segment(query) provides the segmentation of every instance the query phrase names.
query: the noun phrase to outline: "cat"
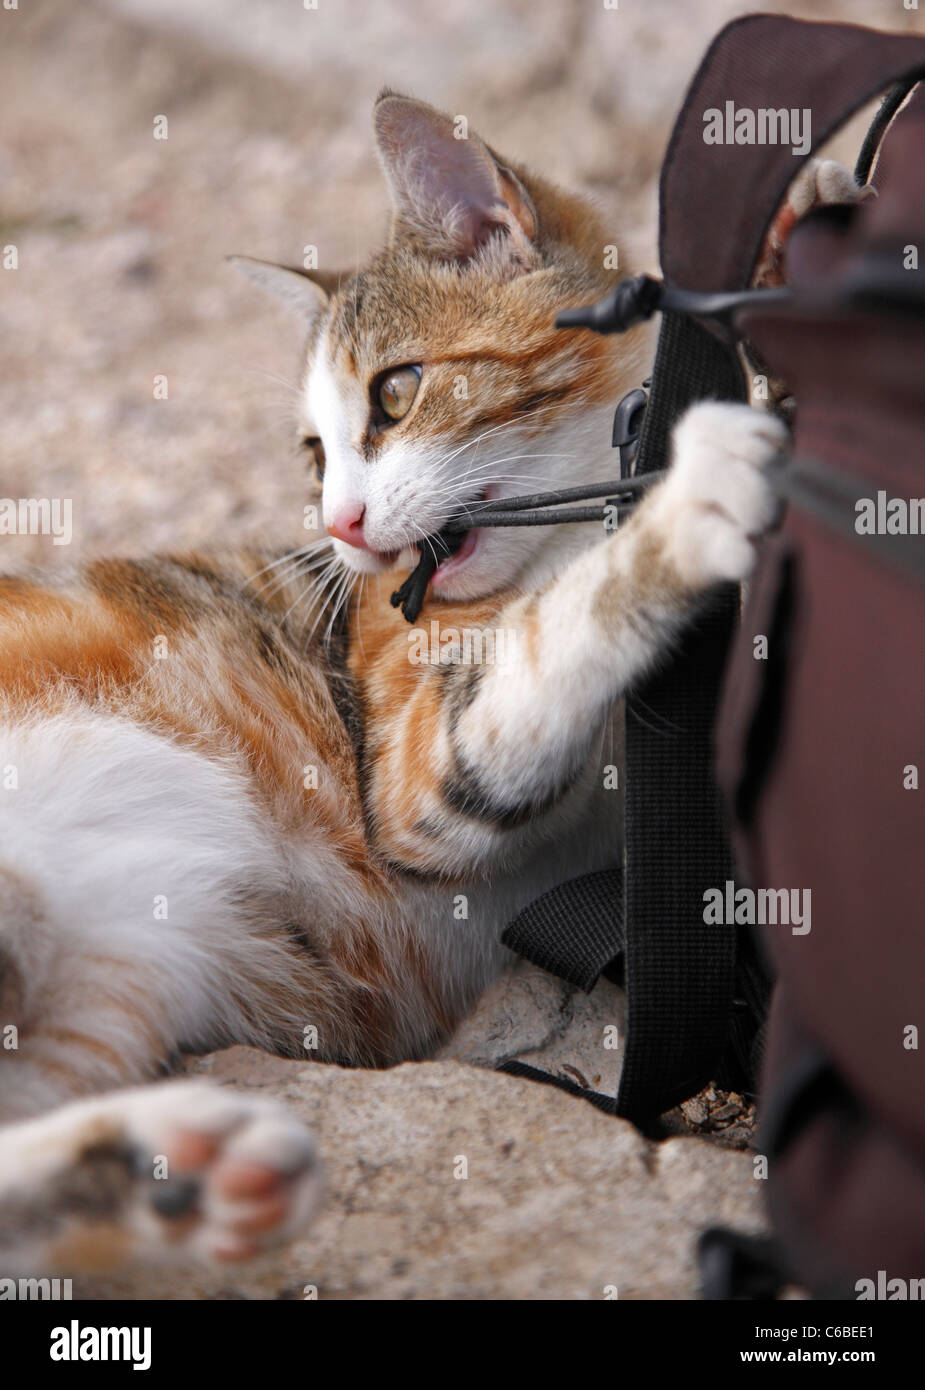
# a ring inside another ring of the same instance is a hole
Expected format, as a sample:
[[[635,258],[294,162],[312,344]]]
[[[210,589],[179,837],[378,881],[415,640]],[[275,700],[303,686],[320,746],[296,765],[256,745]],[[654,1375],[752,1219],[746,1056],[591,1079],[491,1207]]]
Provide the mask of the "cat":
[[[771,474],[787,436],[772,414],[708,401],[688,411],[674,431],[672,468],[612,536],[592,524],[474,531],[435,571],[419,628],[511,634],[508,660],[493,662],[410,660],[409,626],[388,598],[417,556],[412,543],[438,532],[452,512],[477,500],[606,479],[615,471],[609,431],[615,402],[645,374],[651,342],[644,327],[616,339],[553,328],[558,309],[596,300],[615,283],[601,252],[614,238],[594,205],[499,157],[476,135],[456,140],[453,119],[422,102],[386,90],[374,105],[375,139],[393,210],[387,244],[359,273],[332,276],[242,261],[251,277],[283,295],[306,322],[302,438],[320,489],[327,538],[293,553],[246,552],[89,561],[77,573],[8,575],[0,586],[0,936],[0,1261],[7,1273],[50,1275],[134,1259],[247,1259],[304,1227],[320,1197],[322,1174],[312,1136],[280,1107],[198,1081],[165,1079],[179,1057],[241,1042],[292,1056],[374,1068],[431,1055],[510,959],[498,934],[522,905],[563,878],[608,864],[620,853],[620,797],[604,787],[602,767],[618,758],[620,700],[627,686],[659,662],[714,584],[745,579],[776,506]]]

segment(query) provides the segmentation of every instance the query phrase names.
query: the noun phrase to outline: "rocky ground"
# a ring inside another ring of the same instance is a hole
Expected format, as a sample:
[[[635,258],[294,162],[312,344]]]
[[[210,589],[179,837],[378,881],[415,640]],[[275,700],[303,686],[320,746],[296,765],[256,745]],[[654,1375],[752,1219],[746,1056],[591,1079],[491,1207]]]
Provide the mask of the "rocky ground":
[[[184,1269],[181,1275],[144,1270],[122,1278],[77,1284],[74,1297],[302,1299],[314,1288],[321,1299],[673,1299],[693,1297],[698,1289],[694,1253],[698,1231],[717,1222],[755,1231],[761,1225],[760,1196],[750,1157],[679,1137],[654,1145],[628,1125],[552,1088],[448,1061],[405,1065],[383,1074],[275,1060],[246,1049],[233,1049],[202,1064],[214,1077],[282,1099],[310,1122],[322,1140],[328,1187],[322,1212],[307,1237],[254,1267],[203,1275]]]
[[[368,131],[371,98],[384,82],[461,111],[498,149],[596,194],[609,209],[626,264],[654,265],[655,174],[687,77],[719,24],[751,7],[726,0],[623,0],[615,11],[594,0],[320,0],[314,11],[293,0],[82,0],[20,0],[18,10],[0,9],[0,245],[17,247],[19,268],[0,272],[0,495],[73,497],[74,539],[68,548],[39,537],[3,538],[2,565],[69,563],[80,554],[231,543],[258,535],[282,544],[299,533],[306,486],[290,435],[299,330],[222,263],[229,252],[298,262],[305,244],[317,245],[322,266],[354,265],[380,237],[386,213]],[[695,1297],[694,1234],[711,1220],[760,1227],[760,1189],[746,1145],[755,1117],[741,1098],[708,1092],[672,1118],[681,1136],[657,1146],[578,1099],[483,1069],[502,1057],[519,1056],[613,1092],[620,1056],[601,1048],[603,1025],[622,1021],[622,997],[606,982],[587,999],[524,967],[500,984],[438,1062],[372,1074],[279,1061],[238,1050],[197,1064],[224,1080],[282,1096],[316,1126],[329,1172],[329,1199],[313,1233],[263,1270],[214,1276],[136,1274],[86,1290],[132,1297],[299,1298],[308,1283],[328,1298],[601,1298],[610,1285],[624,1298]],[[788,5],[764,2],[760,8],[902,28],[922,23],[899,3],[841,0]],[[470,1157],[469,1179],[452,1178],[456,1154]],[[156,117],[167,116],[168,139],[153,139]],[[167,377],[167,399],[154,399],[154,377]]]

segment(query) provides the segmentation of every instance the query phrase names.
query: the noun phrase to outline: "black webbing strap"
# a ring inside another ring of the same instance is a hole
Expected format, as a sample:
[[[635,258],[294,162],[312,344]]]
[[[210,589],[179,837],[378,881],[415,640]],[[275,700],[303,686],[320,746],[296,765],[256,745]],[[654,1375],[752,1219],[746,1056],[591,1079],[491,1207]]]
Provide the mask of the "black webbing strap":
[[[738,612],[738,590],[729,585],[713,596],[669,663],[626,699],[626,946],[625,969],[628,1008],[625,1057],[618,1099],[619,1112],[632,1118],[649,1119],[685,1099],[716,1076],[730,1029],[736,966],[736,926],[707,924],[703,920],[704,891],[732,878],[731,857],[720,796],[712,769],[712,729],[727,650]],[[688,405],[699,399],[745,400],[745,383],[734,353],[691,318],[670,314],[663,317],[650,396],[636,467],[637,473],[666,467],[670,430]]]
[[[600,975],[623,950],[623,870],[615,867],[571,880],[557,886],[528,905],[509,925],[502,934],[502,942],[512,950],[540,967],[589,993]]]

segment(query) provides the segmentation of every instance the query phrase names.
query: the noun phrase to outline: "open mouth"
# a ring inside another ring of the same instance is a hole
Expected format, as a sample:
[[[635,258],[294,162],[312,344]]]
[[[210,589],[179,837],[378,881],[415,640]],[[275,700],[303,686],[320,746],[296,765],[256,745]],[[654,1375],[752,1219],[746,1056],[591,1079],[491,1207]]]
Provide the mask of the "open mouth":
[[[406,550],[376,551],[370,552],[384,570],[392,569],[398,564],[403,555],[409,554],[412,558],[410,567],[414,568],[421,553],[425,550],[433,551],[434,555],[444,557],[435,570],[435,577],[460,565],[473,551],[477,542],[477,533],[473,531],[462,531],[429,537]]]
[[[473,529],[447,539],[447,544],[451,547],[449,555],[441,561],[432,578],[432,586],[436,589],[462,567],[471,557],[480,543],[482,533],[477,529]]]
[[[411,551],[412,557],[419,556],[424,550],[431,550],[435,557],[441,557],[433,573],[432,584],[436,588],[465,565],[480,545],[481,533],[477,526],[472,529],[437,533],[416,544]],[[383,551],[375,550],[371,552],[384,570],[397,566],[406,550]],[[461,516],[467,516],[465,508],[492,499],[497,493],[497,489],[489,486],[484,488],[461,508]],[[412,558],[411,567],[415,567],[416,560]]]
[[[441,537],[442,544],[450,550],[436,569],[431,582],[434,589],[438,589],[465,565],[471,558],[481,543],[482,533],[476,526],[469,530]],[[469,502],[468,506],[490,500],[497,495],[497,488],[490,485],[485,487]]]
[[[419,615],[428,587],[438,589],[445,586],[448,577],[458,572],[476,551],[482,532],[480,528],[472,527],[467,531],[459,530],[448,520],[441,531],[417,543],[419,557],[417,563],[403,583],[389,598],[393,607],[400,607],[407,621],[414,623]],[[490,489],[486,488],[467,505],[471,506],[488,498]],[[473,514],[464,512],[462,519],[469,522],[473,519]],[[438,554],[442,551],[445,557],[437,564]]]

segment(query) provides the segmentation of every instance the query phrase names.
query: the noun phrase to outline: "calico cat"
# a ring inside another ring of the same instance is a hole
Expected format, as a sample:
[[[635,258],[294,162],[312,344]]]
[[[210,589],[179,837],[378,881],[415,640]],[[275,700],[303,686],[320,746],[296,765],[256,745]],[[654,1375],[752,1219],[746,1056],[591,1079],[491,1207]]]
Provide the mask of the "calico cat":
[[[411,548],[469,502],[612,477],[609,431],[614,403],[645,374],[649,342],[644,329],[615,340],[553,328],[558,309],[599,298],[615,279],[601,264],[611,234],[594,206],[499,158],[476,136],[456,140],[451,117],[388,91],[375,104],[375,136],[394,211],[388,244],[359,274],[333,277],[244,262],[249,274],[289,298],[307,323],[302,435],[321,484],[327,538],[301,551],[96,560],[74,573],[0,579],[0,1090],[0,1244],[5,1271],[48,1274],[137,1256],[245,1258],[304,1225],[318,1197],[319,1164],[305,1129],[277,1108],[197,1081],[161,1081],[179,1056],[243,1042],[291,1056],[376,1068],[431,1054],[508,960],[498,933],[524,903],[563,878],[611,863],[620,837],[620,796],[604,788],[603,765],[614,761],[622,692],[667,651],[711,585],[744,579],[775,508],[768,472],[786,440],[776,419],[743,406],[700,404],[677,427],[672,470],[614,535],[590,525],[475,531],[436,571],[418,629],[510,635],[503,662],[412,660],[409,625],[387,600],[417,555]],[[152,1176],[166,1154],[170,1179]]]

